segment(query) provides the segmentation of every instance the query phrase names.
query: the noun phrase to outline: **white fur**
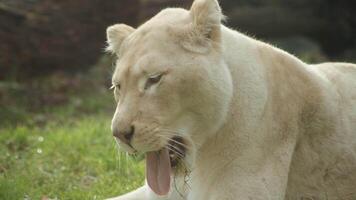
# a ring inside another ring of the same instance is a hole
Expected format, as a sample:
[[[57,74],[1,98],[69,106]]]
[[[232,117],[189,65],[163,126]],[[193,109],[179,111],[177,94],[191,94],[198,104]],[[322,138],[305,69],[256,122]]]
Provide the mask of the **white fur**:
[[[356,65],[344,63],[328,63],[317,65],[308,65],[288,53],[234,31],[219,24],[222,16],[216,0],[197,0],[190,11],[179,9],[166,9],[134,32],[124,38],[125,47],[121,47],[122,57],[113,76],[114,82],[125,77],[126,89],[122,89],[116,113],[113,120],[113,128],[127,126],[132,123],[149,125],[148,116],[157,116],[156,121],[180,132],[182,136],[190,141],[190,149],[187,161],[191,170],[188,183],[184,184],[183,177],[177,175],[178,183],[167,197],[157,197],[146,185],[128,194],[112,199],[119,200],[177,200],[182,199],[193,200],[276,199],[280,200],[315,199],[356,199]],[[173,75],[146,93],[136,84],[146,80],[139,75],[142,68],[149,70],[171,70]],[[167,141],[160,139],[153,147],[139,141],[146,137],[155,137],[152,132],[142,131],[133,142],[134,147],[143,152],[162,148]],[[166,91],[158,100],[154,97]],[[141,112],[142,116],[136,117],[136,112]],[[127,72],[129,64],[132,68]]]

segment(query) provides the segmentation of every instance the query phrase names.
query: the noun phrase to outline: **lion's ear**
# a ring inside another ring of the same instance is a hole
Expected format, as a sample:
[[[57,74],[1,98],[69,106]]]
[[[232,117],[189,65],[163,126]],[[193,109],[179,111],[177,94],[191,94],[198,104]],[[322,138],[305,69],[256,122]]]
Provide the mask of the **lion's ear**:
[[[220,5],[217,0],[195,0],[190,10],[190,16],[192,21],[189,32],[186,36],[188,36],[187,41],[183,45],[191,50],[202,53],[207,52],[211,48],[215,46],[219,46],[221,34],[221,22],[224,17],[221,11]]]
[[[135,30],[133,27],[123,24],[117,24],[109,27],[108,27],[106,32],[107,34],[107,41],[108,45],[106,49],[106,51],[117,54],[119,54],[119,51],[123,41]]]

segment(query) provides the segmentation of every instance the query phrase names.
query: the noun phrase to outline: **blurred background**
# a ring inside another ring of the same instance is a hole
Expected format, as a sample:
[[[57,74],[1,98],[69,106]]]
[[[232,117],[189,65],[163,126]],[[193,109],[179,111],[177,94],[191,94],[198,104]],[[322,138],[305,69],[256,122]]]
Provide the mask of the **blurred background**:
[[[165,7],[190,7],[192,0],[31,0],[0,0],[0,199],[98,199],[127,191],[141,184],[143,180],[143,166],[139,161],[117,153],[109,129],[110,119],[115,106],[109,90],[115,57],[104,54],[105,42],[105,31],[108,26],[117,23],[125,23],[136,27]],[[352,0],[334,1],[330,0],[220,0],[224,13],[228,18],[226,24],[241,32],[273,44],[292,53],[305,61],[310,63],[330,61],[356,62],[356,6]]]

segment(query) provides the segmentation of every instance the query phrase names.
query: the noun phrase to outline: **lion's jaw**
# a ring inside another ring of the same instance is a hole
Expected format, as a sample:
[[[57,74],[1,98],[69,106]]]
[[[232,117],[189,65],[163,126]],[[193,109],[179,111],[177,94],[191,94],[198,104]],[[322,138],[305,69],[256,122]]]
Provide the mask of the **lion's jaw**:
[[[115,96],[117,100],[117,107],[112,122],[112,128],[115,133],[135,127],[130,143],[119,141],[120,145],[124,150],[131,152],[135,151],[147,153],[148,161],[153,162],[153,155],[149,152],[161,152],[165,149],[175,149],[169,143],[175,138],[182,138],[184,147],[189,159],[189,165],[194,162],[195,152],[207,139],[218,131],[225,121],[233,94],[233,87],[230,72],[223,59],[220,47],[220,23],[221,13],[217,10],[216,19],[212,19],[211,23],[200,22],[199,20],[211,20],[203,17],[204,13],[193,13],[200,11],[193,6],[192,11],[188,11],[180,9],[168,9],[163,11],[136,30],[125,25],[115,25],[108,28],[108,36],[109,50],[115,53],[119,56],[113,76],[113,84],[115,88]],[[159,194],[166,194],[166,190],[162,191],[158,186],[150,186]],[[157,82],[152,83],[152,77],[161,77]],[[205,23],[210,33],[203,30]],[[163,158],[164,153],[157,153]],[[213,5],[212,7],[207,9],[217,9]]]

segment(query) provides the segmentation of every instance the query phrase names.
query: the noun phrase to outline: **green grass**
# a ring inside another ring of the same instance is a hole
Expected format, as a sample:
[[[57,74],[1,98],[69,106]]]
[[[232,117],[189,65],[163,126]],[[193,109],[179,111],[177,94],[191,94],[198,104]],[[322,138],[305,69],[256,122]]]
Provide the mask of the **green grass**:
[[[110,91],[102,83],[83,80],[80,87],[66,91],[61,95],[68,97],[65,103],[57,105],[50,104],[46,105],[36,104],[36,98],[28,99],[32,92],[22,98],[16,93],[12,94],[8,92],[3,94],[7,95],[0,108],[0,200],[47,200],[51,199],[70,200],[103,199],[125,193],[142,185],[144,181],[144,166],[142,161],[128,156],[124,153],[119,152],[110,130],[110,122],[115,105]],[[48,92],[51,88],[42,89],[39,96]]]
[[[30,199],[42,199],[43,197],[63,199],[101,199],[123,193],[142,185],[144,172],[142,163],[138,162],[122,153],[118,153],[117,147],[110,134],[109,127],[110,117],[103,115],[94,115],[68,123],[55,124],[50,123],[44,127],[40,128],[23,126],[5,128],[0,130],[0,199],[8,200],[23,199],[27,196]]]

